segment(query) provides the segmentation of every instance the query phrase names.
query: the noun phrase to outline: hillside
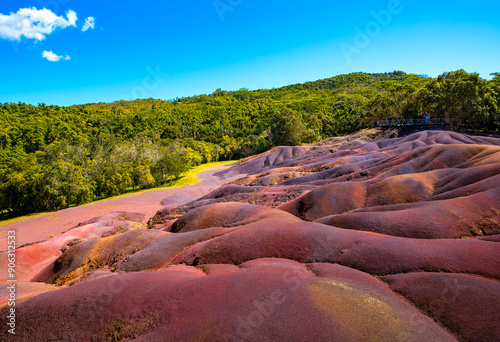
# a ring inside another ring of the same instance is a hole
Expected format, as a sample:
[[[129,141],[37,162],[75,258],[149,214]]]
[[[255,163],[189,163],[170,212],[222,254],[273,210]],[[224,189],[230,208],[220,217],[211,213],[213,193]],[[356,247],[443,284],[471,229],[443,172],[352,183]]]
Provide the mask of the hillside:
[[[15,340],[110,341],[422,341],[496,341],[500,339],[500,191],[500,139],[436,130],[402,134],[397,130],[373,129],[299,146],[282,146],[248,158],[213,175],[223,185],[198,198],[180,198],[170,193],[162,202],[163,208],[148,218],[143,211],[123,212],[117,204],[107,214],[82,223],[54,238],[17,249],[18,299],[16,306],[17,332]],[[8,291],[4,285],[0,291],[2,325],[6,324]],[[19,235],[38,227],[27,224],[16,229]],[[7,265],[6,253],[2,251],[0,262]],[[7,339],[6,329],[0,331],[0,338]]]
[[[57,210],[132,191],[163,186],[200,163],[244,158],[285,144],[289,146],[315,142],[330,137],[353,133],[363,128],[373,128],[377,119],[392,117],[420,118],[424,115],[455,118],[461,127],[494,132],[500,128],[500,78],[497,73],[491,81],[482,80],[478,75],[459,70],[432,79],[399,71],[377,74],[356,73],[274,89],[249,91],[244,89],[233,91],[217,90],[211,94],[166,101],[152,99],[81,105],[66,107],[7,103],[0,105],[0,214],[7,218],[36,212]]]

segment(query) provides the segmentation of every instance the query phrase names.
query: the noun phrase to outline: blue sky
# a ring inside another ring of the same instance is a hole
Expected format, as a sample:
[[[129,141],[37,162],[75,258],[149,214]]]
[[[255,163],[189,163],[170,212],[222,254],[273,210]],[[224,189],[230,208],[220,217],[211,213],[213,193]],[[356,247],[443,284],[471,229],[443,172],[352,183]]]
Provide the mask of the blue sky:
[[[66,105],[96,102],[111,102],[122,99],[149,98],[167,99],[213,92],[217,87],[228,90],[269,88],[325,78],[349,72],[385,72],[397,70],[432,76],[459,69],[480,73],[483,78],[490,78],[489,73],[500,71],[500,3],[496,1],[435,1],[417,0],[351,1],[217,0],[149,1],[41,0],[31,1],[17,0],[0,3],[0,102],[18,102]]]

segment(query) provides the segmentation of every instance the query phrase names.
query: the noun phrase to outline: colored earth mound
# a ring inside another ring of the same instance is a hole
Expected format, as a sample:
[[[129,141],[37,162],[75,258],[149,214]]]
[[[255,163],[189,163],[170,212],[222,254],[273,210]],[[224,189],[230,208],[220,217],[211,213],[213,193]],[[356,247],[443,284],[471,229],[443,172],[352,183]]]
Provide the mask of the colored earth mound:
[[[172,194],[161,201],[163,208],[150,218],[141,212],[115,211],[85,222],[53,238],[17,248],[16,336],[0,329],[0,340],[17,341],[500,341],[500,139],[462,134],[450,131],[425,131],[404,135],[396,131],[371,130],[298,147],[281,147],[250,158],[215,174],[222,186],[203,196],[189,202],[190,197],[181,193]],[[8,326],[9,294],[5,278],[0,295],[0,324]],[[2,251],[0,263],[7,265],[7,253]]]

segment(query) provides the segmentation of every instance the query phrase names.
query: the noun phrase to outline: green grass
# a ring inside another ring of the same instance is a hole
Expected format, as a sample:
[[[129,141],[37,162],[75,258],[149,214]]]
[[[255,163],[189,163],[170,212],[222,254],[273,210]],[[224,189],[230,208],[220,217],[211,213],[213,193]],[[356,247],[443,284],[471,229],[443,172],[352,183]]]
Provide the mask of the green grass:
[[[195,176],[196,174],[203,171],[208,168],[225,164],[231,163],[235,163],[238,161],[224,161],[222,162],[213,162],[201,165],[189,171],[183,176],[178,179],[179,180],[174,181],[172,185],[165,186],[160,188],[176,188],[194,185],[202,180]]]
[[[198,178],[194,175],[203,171],[208,168],[225,164],[238,162],[236,161],[224,161],[222,162],[213,162],[200,165],[190,170],[176,180],[171,183],[166,184],[160,187],[153,188],[144,190],[130,190],[129,192],[119,195],[98,200],[84,204],[82,206],[114,199],[135,195],[146,192],[151,191],[162,189],[178,188],[183,187],[192,186],[201,181],[202,180]],[[53,212],[44,212],[40,213],[36,213],[18,217],[6,220],[0,221],[0,227],[29,218],[31,218],[48,214]]]
[[[32,213],[34,214],[29,214],[25,216],[17,217],[14,218],[1,221],[0,222],[0,227],[3,226],[19,221],[23,219],[35,217],[47,214],[48,213]]]

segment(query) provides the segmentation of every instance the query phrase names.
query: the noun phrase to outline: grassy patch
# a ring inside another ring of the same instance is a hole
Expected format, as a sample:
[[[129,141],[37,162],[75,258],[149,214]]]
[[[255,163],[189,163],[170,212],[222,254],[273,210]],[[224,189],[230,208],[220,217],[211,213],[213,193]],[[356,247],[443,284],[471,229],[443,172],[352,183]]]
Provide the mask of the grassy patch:
[[[225,161],[223,162],[214,162],[201,165],[189,171],[184,175],[170,185],[161,187],[162,188],[176,188],[195,185],[197,183],[202,180],[195,176],[196,174],[201,172],[208,168],[231,163],[235,163],[238,161]]]
[[[47,213],[33,213],[35,214],[30,214],[25,216],[17,217],[11,219],[0,221],[0,226],[4,226],[27,218],[37,217],[38,216],[44,215]]]

